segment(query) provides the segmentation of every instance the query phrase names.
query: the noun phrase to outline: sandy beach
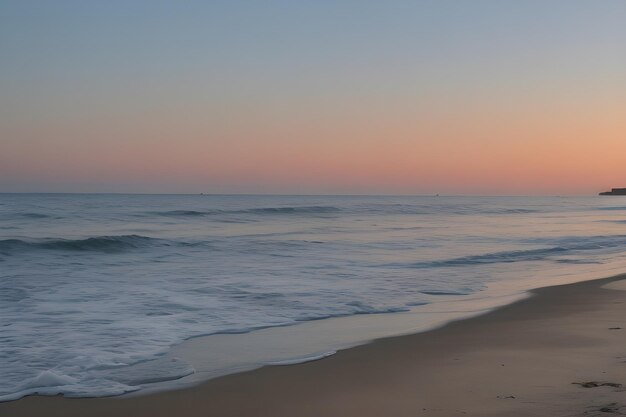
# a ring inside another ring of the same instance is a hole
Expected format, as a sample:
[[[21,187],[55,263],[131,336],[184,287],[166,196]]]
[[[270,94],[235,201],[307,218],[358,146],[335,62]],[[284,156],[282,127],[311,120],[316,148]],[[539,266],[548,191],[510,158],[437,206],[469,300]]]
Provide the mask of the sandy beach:
[[[588,416],[626,413],[626,397],[621,385],[626,383],[626,287],[623,275],[606,279],[538,289],[531,297],[478,317],[452,323],[429,332],[380,340],[373,343],[345,350],[323,360],[290,366],[272,366],[215,379],[193,388],[142,396],[89,399],[73,399],[30,396],[17,401],[0,404],[0,415],[16,417],[127,416],[239,416],[547,416]]]

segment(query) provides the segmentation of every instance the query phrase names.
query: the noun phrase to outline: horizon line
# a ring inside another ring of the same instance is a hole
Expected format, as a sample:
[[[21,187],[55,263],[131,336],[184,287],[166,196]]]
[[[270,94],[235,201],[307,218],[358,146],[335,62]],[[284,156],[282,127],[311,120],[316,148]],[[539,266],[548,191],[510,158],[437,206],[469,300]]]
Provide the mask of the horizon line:
[[[148,192],[73,192],[41,192],[19,191],[8,192],[0,191],[0,195],[5,194],[13,194],[26,195],[33,194],[74,195],[157,195],[200,196],[264,196],[287,197],[313,197],[317,196],[324,197],[582,197],[599,196],[599,194],[439,194],[435,193],[421,194],[384,194],[368,193],[364,194],[319,193],[303,194],[293,193],[208,193],[204,192],[192,193],[186,193],[164,192],[160,193]]]

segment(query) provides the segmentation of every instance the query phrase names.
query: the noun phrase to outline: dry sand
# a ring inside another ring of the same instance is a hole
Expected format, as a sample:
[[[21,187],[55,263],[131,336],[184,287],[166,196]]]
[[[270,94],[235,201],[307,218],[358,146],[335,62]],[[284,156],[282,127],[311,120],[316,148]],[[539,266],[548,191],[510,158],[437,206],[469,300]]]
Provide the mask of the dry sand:
[[[143,396],[96,399],[67,399],[59,397],[30,397],[0,405],[0,417],[80,417],[117,416],[123,417],[250,416],[294,417],[473,416],[591,416],[626,415],[626,392],[618,384],[626,384],[626,295],[624,283],[614,284],[624,276],[535,290],[534,296],[479,317],[459,321],[429,332],[380,340],[370,344],[345,350],[323,360],[298,365],[265,367],[257,370],[219,378],[190,389]]]

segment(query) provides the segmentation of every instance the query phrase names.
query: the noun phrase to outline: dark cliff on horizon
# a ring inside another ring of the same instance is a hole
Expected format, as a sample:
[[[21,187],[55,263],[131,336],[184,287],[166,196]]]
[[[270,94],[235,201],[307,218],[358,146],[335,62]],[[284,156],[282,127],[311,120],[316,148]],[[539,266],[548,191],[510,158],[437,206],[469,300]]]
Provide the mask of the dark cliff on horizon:
[[[599,193],[599,195],[617,195],[626,196],[626,188],[614,188],[610,191],[604,192]]]

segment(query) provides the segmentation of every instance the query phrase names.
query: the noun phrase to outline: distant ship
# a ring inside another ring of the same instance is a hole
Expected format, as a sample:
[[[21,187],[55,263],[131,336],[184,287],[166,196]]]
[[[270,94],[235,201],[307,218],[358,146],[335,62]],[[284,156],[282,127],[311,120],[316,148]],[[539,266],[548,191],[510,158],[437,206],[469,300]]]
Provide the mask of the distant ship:
[[[604,192],[599,193],[599,195],[617,195],[626,196],[626,188],[614,188],[610,191]]]

